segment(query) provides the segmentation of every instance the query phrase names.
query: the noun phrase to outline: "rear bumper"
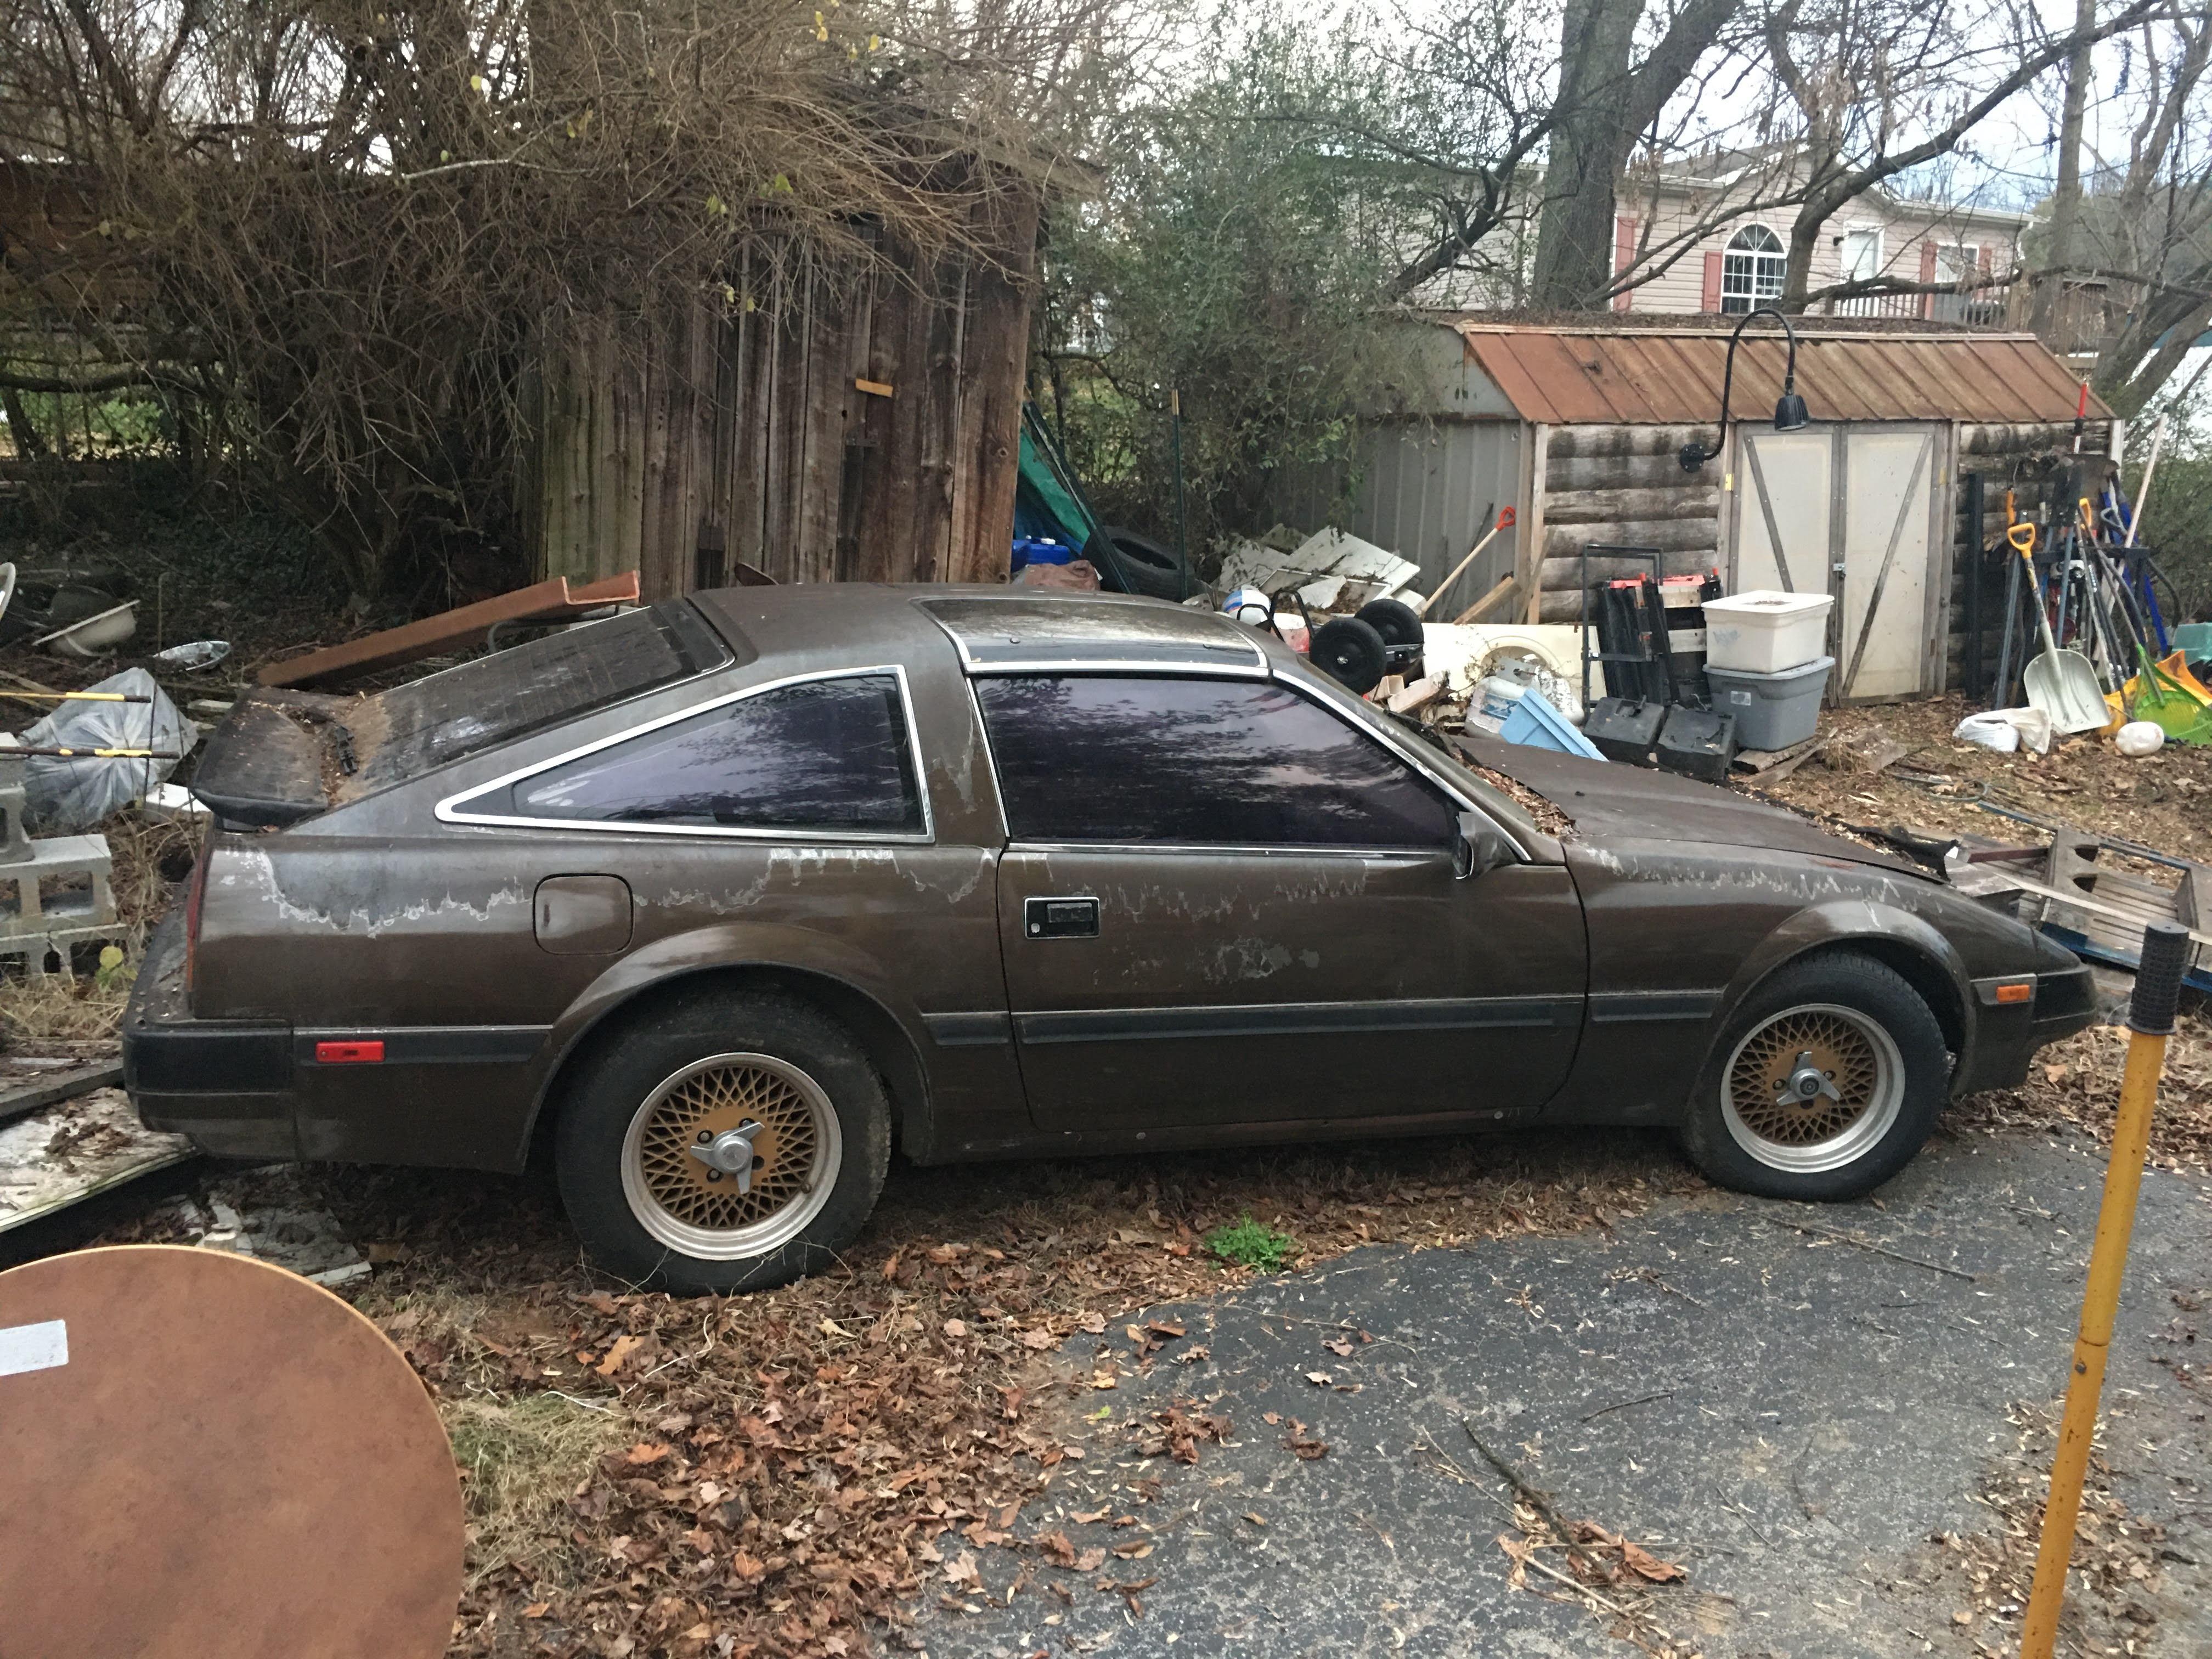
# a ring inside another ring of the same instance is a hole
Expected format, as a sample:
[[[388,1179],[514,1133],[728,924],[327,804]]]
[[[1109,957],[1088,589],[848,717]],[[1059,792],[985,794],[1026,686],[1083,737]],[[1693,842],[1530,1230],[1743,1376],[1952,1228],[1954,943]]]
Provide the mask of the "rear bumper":
[[[191,1017],[184,985],[184,941],[181,918],[172,916],[152,936],[122,1024],[125,1085],[142,1121],[149,1128],[186,1134],[204,1152],[218,1157],[291,1160],[298,1156],[291,1027],[283,1023],[198,1020]]]
[[[2040,1048],[2086,1029],[2098,1021],[2098,999],[2089,968],[2046,943],[2045,951],[2065,956],[2069,966],[2051,968],[2033,975],[2034,994],[2027,1002],[2000,1003],[1994,1000],[1997,987],[2018,983],[2025,975],[2010,975],[1975,981],[1977,1033],[1972,1052],[1962,1060],[1954,1092],[1960,1094],[2017,1086],[2026,1080],[2032,1057]]]

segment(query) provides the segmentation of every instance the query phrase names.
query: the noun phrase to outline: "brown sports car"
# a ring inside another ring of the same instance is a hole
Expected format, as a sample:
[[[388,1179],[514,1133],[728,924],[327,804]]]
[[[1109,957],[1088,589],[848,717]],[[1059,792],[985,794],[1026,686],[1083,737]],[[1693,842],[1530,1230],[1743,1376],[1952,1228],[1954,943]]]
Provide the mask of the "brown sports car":
[[[708,592],[557,633],[371,697],[256,692],[215,733],[194,786],[218,817],[181,912],[155,939],[125,1027],[127,1081],[143,1120],[224,1156],[441,1164],[513,1171],[549,1156],[576,1230],[610,1272],[687,1292],[757,1287],[827,1263],[865,1224],[895,1144],[917,1163],[1586,1122],[1672,1125],[1712,1179],[1778,1197],[1845,1199],[1887,1180],[1921,1146],[1949,1094],[2018,1082],[2033,1049],[2092,1019],[2087,973],[2068,953],[1921,869],[1718,788],[1475,738],[1453,751],[1344,690],[1270,636],[1160,601],[962,589],[799,586]]]

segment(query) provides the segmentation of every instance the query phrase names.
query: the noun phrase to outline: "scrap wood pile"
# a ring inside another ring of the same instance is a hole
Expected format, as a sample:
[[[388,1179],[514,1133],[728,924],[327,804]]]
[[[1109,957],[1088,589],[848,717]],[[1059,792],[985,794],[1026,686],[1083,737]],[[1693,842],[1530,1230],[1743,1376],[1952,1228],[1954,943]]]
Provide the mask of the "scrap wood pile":
[[[1435,1246],[1491,1237],[1570,1231],[1637,1213],[1679,1177],[1631,1145],[1609,1150],[1560,1138],[1479,1148],[1418,1143],[1316,1157],[1199,1155],[1176,1164],[1042,1165],[894,1177],[874,1227],[840,1270],[739,1298],[688,1300],[604,1290],[582,1267],[554,1205],[530,1189],[407,1172],[307,1173],[293,1203],[331,1212],[376,1268],[343,1289],[384,1327],[427,1382],[452,1431],[472,1511],[469,1578],[456,1654],[831,1656],[900,1650],[912,1602],[1105,1596],[1141,1618],[1148,1539],[1166,1520],[1138,1492],[1115,1510],[1023,1526],[1016,1506],[1079,1468],[1138,1459],[1203,1463],[1229,1425],[1210,1406],[1097,1417],[1150,1367],[1183,1365],[1200,1394],[1209,1364],[1195,1342],[1162,1326],[1128,1326],[1127,1310],[1217,1291],[1244,1279],[1206,1249],[1207,1230],[1248,1213],[1293,1234],[1304,1262],[1376,1240]],[[106,1242],[166,1242],[186,1224],[165,1210]],[[1306,1460],[1285,1444],[1285,1479]]]

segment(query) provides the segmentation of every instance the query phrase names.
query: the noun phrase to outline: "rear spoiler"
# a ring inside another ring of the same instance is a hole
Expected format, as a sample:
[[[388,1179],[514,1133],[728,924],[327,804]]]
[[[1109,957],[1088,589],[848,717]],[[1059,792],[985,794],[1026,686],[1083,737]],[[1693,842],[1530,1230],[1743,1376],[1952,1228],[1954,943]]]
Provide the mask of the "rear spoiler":
[[[253,689],[245,694],[209,737],[192,779],[192,792],[227,828],[278,829],[324,811],[334,803],[342,778],[355,769],[345,716],[362,707],[359,699],[270,689]]]

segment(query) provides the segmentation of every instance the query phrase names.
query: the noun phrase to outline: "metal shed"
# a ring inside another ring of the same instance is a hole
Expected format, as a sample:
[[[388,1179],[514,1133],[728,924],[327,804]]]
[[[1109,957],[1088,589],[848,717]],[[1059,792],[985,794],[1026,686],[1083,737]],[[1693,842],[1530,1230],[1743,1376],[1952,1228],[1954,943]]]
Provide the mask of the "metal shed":
[[[1939,691],[1959,676],[1960,587],[1969,549],[1960,477],[1976,474],[1998,523],[2007,488],[2032,512],[2052,483],[2046,459],[2069,451],[2080,382],[2033,337],[1797,319],[1796,386],[1813,416],[1808,428],[1778,433],[1770,423],[1788,354],[1778,329],[1757,322],[1736,350],[1730,425],[1717,458],[1694,474],[1683,471],[1677,453],[1692,438],[1714,441],[1733,319],[1525,325],[1474,319],[1427,324],[1431,371],[1425,397],[1366,422],[1346,528],[1420,564],[1429,582],[1443,576],[1480,535],[1486,503],[1514,506],[1518,521],[1434,608],[1447,617],[1510,577],[1516,586],[1500,612],[1532,621],[1576,622],[1583,614],[1580,553],[1590,544],[1660,549],[1668,574],[1717,569],[1730,592],[1761,587],[1832,592],[1830,647],[1839,661],[1831,693],[1846,701],[1874,700]],[[2124,424],[2092,398],[2083,453],[2118,457]],[[1311,523],[1330,480],[1291,480],[1283,516]],[[1650,565],[1597,558],[1589,564],[1593,583]]]

